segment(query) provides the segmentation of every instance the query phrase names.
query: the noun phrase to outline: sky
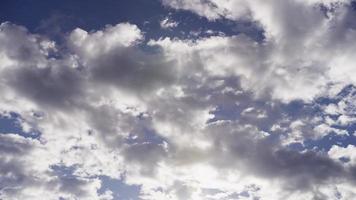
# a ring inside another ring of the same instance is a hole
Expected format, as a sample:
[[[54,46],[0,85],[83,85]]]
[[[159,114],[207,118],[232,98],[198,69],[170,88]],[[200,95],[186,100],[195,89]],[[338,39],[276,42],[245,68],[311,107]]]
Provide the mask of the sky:
[[[34,1],[30,0],[0,0],[0,200],[37,200],[45,197],[50,200],[356,200],[356,60],[356,2],[348,0],[75,0]]]

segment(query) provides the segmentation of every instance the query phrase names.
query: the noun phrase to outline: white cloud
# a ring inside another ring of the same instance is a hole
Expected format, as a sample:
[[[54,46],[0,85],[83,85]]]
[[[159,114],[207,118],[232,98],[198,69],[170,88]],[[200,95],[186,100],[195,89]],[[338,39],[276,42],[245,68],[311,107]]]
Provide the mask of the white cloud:
[[[161,28],[166,29],[171,29],[177,27],[179,23],[175,21],[174,21],[168,17],[164,18],[163,20],[161,20],[160,24]]]
[[[340,158],[341,159],[343,158],[347,160],[348,161],[344,164],[351,165],[355,165],[356,163],[356,154],[355,149],[356,147],[352,145],[348,145],[347,147],[342,147],[335,145],[328,151],[328,153],[331,158],[335,159],[337,161],[341,162]]]
[[[121,47],[127,47],[132,45],[138,42],[143,37],[140,31],[137,26],[127,23],[122,24],[118,24],[115,26],[108,26],[102,31],[97,31],[93,33],[89,33],[79,28],[75,29],[71,34],[69,39],[75,48],[80,51],[81,56],[87,57],[94,56],[101,53],[106,53],[116,48]]]

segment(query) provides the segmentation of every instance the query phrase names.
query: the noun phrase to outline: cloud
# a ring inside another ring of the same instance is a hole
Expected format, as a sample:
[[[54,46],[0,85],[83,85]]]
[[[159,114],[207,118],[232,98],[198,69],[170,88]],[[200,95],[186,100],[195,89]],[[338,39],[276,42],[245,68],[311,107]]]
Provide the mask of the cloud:
[[[160,23],[161,28],[164,29],[169,29],[177,27],[179,23],[175,21],[174,21],[168,17],[167,17],[163,19]]]

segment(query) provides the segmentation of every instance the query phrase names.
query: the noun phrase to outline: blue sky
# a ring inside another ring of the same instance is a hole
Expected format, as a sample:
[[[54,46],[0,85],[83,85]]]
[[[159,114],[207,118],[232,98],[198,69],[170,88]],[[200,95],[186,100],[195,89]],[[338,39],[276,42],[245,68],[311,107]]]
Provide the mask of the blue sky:
[[[255,24],[245,20],[240,22],[236,22],[228,19],[221,19],[214,21],[210,21],[191,12],[182,10],[178,11],[163,5],[158,0],[148,1],[143,0],[121,1],[106,0],[100,4],[95,0],[83,1],[46,1],[33,3],[29,0],[23,1],[3,1],[1,11],[0,18],[2,22],[9,21],[24,26],[32,31],[47,34],[62,34],[70,31],[78,27],[88,30],[95,30],[103,28],[108,24],[116,24],[126,22],[136,24],[144,32],[147,38],[153,38],[157,39],[161,37],[168,36],[174,37],[176,36],[184,38],[194,36],[189,36],[189,32],[194,31],[205,31],[207,30],[220,31],[227,35],[233,35],[244,32],[259,39],[263,37],[262,29],[258,28]],[[159,22],[168,16],[180,22],[180,26],[175,30],[161,30]]]
[[[328,199],[351,200],[356,199],[356,86],[355,45],[356,37],[355,2],[350,0],[232,0],[104,0],[20,1],[2,0],[0,7],[0,199],[13,200],[19,199],[30,200],[45,197],[50,200],[230,200],[324,200]]]

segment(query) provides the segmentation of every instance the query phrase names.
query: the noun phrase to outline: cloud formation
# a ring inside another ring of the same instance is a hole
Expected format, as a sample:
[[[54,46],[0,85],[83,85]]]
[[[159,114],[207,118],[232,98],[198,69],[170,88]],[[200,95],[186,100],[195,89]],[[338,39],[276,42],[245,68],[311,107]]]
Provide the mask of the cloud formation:
[[[247,84],[255,90],[262,90],[267,89],[274,97],[287,101],[297,99],[310,100],[319,95],[325,95],[331,84],[340,87],[355,83],[353,76],[355,68],[347,55],[355,50],[350,43],[354,37],[354,23],[349,21],[354,12],[351,2],[333,1],[233,1],[192,1],[182,1],[163,1],[164,4],[178,9],[188,9],[212,20],[217,20],[221,18],[227,18],[233,20],[250,20],[260,25],[264,31],[265,38],[262,43],[254,44],[255,41],[241,41],[241,37],[235,36],[229,38],[224,37],[219,40],[207,39],[196,42],[195,46],[199,49],[199,45],[209,45],[212,54],[211,61],[225,59],[224,70],[233,71],[247,78]],[[220,48],[228,48],[227,53],[221,51]],[[252,59],[255,63],[249,63]],[[166,41],[165,45],[169,45]]]
[[[194,199],[255,199],[268,200],[331,199],[350,200],[355,198],[356,168],[353,144],[346,147],[336,144],[330,149],[308,148],[307,143],[332,135],[353,137],[352,126],[355,122],[355,67],[353,62],[355,31],[352,19],[355,14],[351,2],[331,1],[326,2],[299,0],[277,1],[235,1],[215,0],[207,1],[163,0],[162,4],[178,9],[190,10],[210,20],[225,18],[232,20],[250,20],[263,28],[265,39],[257,41],[247,35],[201,37],[193,40],[175,38],[145,39],[145,34],[135,25],[128,23],[108,25],[100,30],[89,31],[77,28],[64,36],[62,44],[42,35],[31,33],[24,27],[7,22],[0,24],[0,111],[2,115],[18,113],[23,131],[28,127],[41,133],[38,138],[25,137],[16,133],[0,133],[0,199],[37,199],[44,196],[48,199],[114,199],[114,191],[106,190],[102,193],[102,177],[119,179],[127,184],[140,186],[140,199]]]

